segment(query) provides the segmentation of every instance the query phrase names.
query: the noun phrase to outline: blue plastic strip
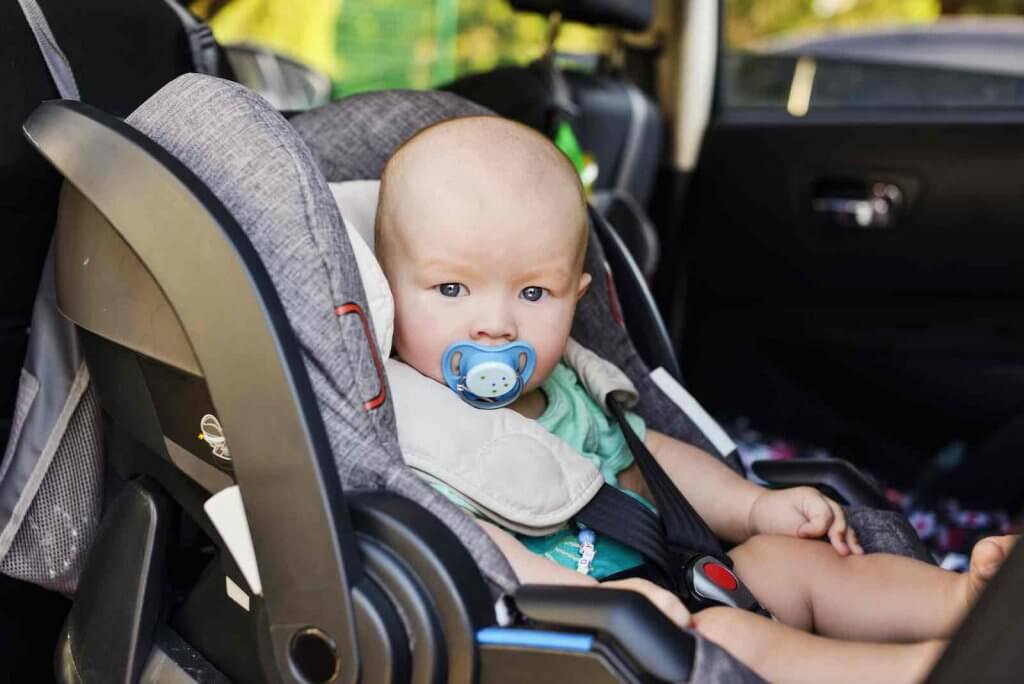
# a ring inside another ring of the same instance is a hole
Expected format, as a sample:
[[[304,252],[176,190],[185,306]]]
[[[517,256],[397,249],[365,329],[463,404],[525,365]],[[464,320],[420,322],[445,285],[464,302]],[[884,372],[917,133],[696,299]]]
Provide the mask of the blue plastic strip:
[[[582,652],[590,652],[594,638],[590,635],[536,630],[493,627],[478,630],[476,637],[477,643],[483,645],[516,646],[555,650]]]

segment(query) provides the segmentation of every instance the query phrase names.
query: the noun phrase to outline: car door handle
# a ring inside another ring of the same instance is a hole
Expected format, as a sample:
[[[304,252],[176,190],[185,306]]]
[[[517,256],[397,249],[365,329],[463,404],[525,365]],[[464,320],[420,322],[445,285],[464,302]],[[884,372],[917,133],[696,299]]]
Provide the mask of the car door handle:
[[[870,184],[869,196],[861,198],[823,196],[813,197],[812,207],[815,212],[824,216],[837,226],[867,229],[889,229],[895,227],[895,220],[904,203],[904,194],[897,185],[878,182]]]

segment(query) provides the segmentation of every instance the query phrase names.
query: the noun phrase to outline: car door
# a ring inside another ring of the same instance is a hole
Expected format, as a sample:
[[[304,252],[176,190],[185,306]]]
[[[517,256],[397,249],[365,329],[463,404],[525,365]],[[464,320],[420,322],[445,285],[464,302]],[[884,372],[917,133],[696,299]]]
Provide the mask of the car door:
[[[719,415],[765,432],[815,444],[868,467],[888,483],[1003,505],[1019,505],[1024,464],[1024,201],[1024,24],[1018,16],[968,20],[955,15],[914,16],[923,3],[759,2],[724,0],[713,110],[689,186],[682,222],[670,228],[660,279],[673,282],[661,301],[675,324],[684,372],[695,394]],[[757,24],[752,17],[767,4],[791,12],[794,21]]]

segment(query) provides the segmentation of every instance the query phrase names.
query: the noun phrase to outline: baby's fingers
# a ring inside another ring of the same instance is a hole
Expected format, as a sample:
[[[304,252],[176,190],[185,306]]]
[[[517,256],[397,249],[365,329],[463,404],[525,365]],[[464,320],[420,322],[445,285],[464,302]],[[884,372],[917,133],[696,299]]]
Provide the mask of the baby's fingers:
[[[859,540],[855,531],[852,527],[848,527],[846,537],[847,544],[853,554],[858,555],[863,555],[865,552],[859,541]]]
[[[647,595],[654,605],[674,623],[681,628],[685,628],[691,625],[691,615],[678,597],[674,594],[666,590],[661,590],[656,592],[649,592]]]
[[[805,520],[797,529],[797,536],[804,538],[819,538],[829,532],[834,520],[834,512],[828,504],[826,499],[812,489],[804,496],[801,513]]]
[[[838,504],[830,499],[824,498],[833,514],[833,520],[828,532],[828,536],[831,544],[840,555],[847,555],[851,553],[851,548],[847,541],[847,533],[853,531],[848,527],[844,511]]]

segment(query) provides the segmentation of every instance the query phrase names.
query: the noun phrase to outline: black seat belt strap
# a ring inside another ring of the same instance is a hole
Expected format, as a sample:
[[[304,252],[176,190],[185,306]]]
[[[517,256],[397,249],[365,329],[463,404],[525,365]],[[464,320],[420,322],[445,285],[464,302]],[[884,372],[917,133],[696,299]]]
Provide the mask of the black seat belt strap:
[[[721,545],[707,524],[668,476],[630,426],[625,417],[624,409],[615,399],[608,397],[608,408],[620,426],[629,449],[633,456],[650,491],[663,522],[666,541],[670,549],[693,551],[716,558],[731,565]]]
[[[576,521],[643,555],[669,577],[673,576],[666,553],[666,544],[661,524],[656,515],[641,503],[624,492],[605,484],[585,507],[574,516]]]
[[[660,519],[642,504],[626,494],[606,485],[576,516],[576,520],[600,533],[645,555],[663,576],[661,584],[675,592],[693,612],[712,605],[727,605],[768,615],[732,569],[731,561],[707,524],[692,507],[629,425],[621,405],[609,396],[608,405],[621,430],[659,511]],[[627,571],[616,576],[628,575]]]

